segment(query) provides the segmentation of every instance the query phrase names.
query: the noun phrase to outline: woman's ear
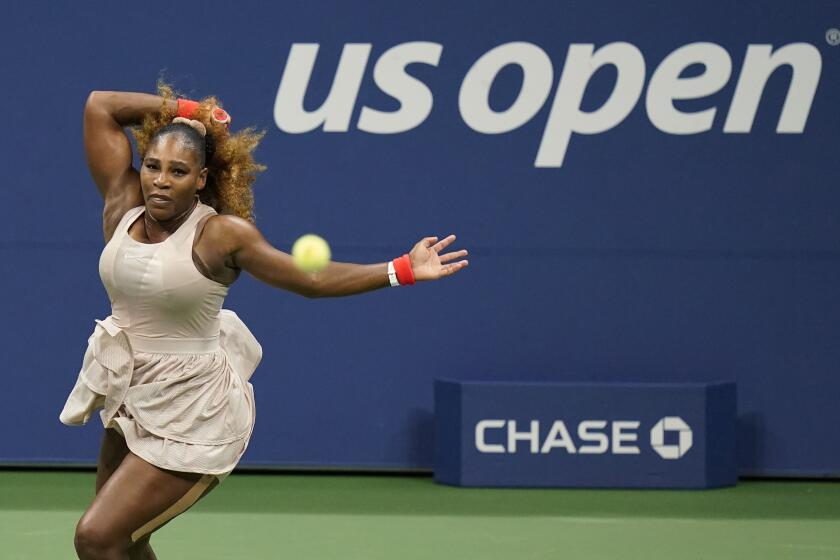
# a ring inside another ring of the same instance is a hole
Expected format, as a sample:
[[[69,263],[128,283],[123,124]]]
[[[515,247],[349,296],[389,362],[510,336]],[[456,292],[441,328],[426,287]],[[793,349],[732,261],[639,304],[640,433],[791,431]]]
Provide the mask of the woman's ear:
[[[208,168],[205,167],[200,171],[197,183],[197,190],[202,190],[205,186],[208,173]]]

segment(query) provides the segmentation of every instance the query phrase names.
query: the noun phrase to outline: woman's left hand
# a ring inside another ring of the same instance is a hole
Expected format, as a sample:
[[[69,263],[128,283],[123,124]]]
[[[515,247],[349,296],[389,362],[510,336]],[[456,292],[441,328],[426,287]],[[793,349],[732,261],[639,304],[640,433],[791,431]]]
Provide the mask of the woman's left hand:
[[[434,280],[451,275],[468,266],[468,260],[452,262],[468,254],[467,250],[462,250],[441,254],[443,250],[454,242],[456,238],[454,234],[440,240],[436,237],[426,237],[416,244],[409,254],[409,258],[416,281]]]

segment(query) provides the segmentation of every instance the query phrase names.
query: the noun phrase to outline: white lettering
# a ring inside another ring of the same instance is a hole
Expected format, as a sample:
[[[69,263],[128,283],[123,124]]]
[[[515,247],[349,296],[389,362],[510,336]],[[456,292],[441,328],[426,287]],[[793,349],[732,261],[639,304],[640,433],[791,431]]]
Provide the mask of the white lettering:
[[[520,432],[517,431],[517,423],[513,420],[508,420],[508,446],[507,451],[510,453],[516,453],[517,441],[526,441],[530,442],[530,449],[531,453],[537,453],[539,449],[539,422],[535,420],[530,422],[530,431]]]
[[[809,43],[792,43],[772,52],[772,45],[749,45],[727,118],[723,129],[724,133],[749,133],[752,127],[756,112],[768,78],[776,69],[783,65],[790,65],[794,71],[776,129],[777,133],[802,133],[804,129],[816,91],[821,72],[822,62],[820,51]]]
[[[603,420],[587,420],[581,422],[578,427],[578,436],[581,441],[590,442],[597,442],[597,445],[582,445],[579,449],[579,454],[603,454],[607,452],[609,448],[609,439],[606,434],[597,432],[590,432],[590,430],[602,430],[607,426],[607,422]]]
[[[348,44],[344,46],[333,83],[327,98],[317,110],[309,112],[303,108],[304,99],[319,48],[318,44],[297,44],[292,45],[275,100],[274,111],[275,122],[282,131],[297,134],[311,131],[322,125],[325,132],[347,132],[371,47],[371,44]]]
[[[366,132],[380,134],[393,134],[408,131],[420,125],[430,114],[433,104],[433,95],[426,85],[406,72],[406,66],[413,63],[422,63],[437,67],[442,51],[442,44],[427,42],[410,42],[393,47],[384,53],[378,60],[374,68],[374,81],[380,89],[400,102],[401,108],[394,112],[383,112],[364,106],[359,117],[358,128]]]
[[[647,89],[646,106],[649,119],[659,130],[672,134],[693,134],[707,131],[711,129],[716,111],[714,107],[694,113],[684,113],[674,108],[673,101],[677,99],[695,99],[708,96],[720,90],[728,81],[731,75],[732,63],[726,50],[714,43],[695,43],[679,48],[666,57],[654,72]],[[701,75],[688,78],[680,78],[681,73],[692,64],[703,64],[706,70]]]
[[[505,425],[505,420],[486,419],[478,422],[475,429],[475,440],[478,451],[482,453],[505,453],[505,449],[503,445],[499,444],[486,444],[485,435],[486,430],[503,428]]]
[[[543,444],[540,453],[547,454],[554,448],[565,448],[568,453],[572,454],[576,453],[576,448],[566,427],[562,420],[558,420],[553,423],[552,427]]]
[[[612,424],[612,454],[631,454],[636,455],[641,453],[637,445],[623,445],[623,442],[634,442],[638,441],[638,434],[634,431],[639,428],[641,422],[635,421],[614,421]],[[632,432],[626,432],[623,430],[635,430]]]
[[[562,167],[574,134],[600,134],[621,124],[637,104],[646,80],[646,61],[638,48],[628,42],[612,42],[596,50],[594,44],[570,44],[534,162],[535,167]],[[502,134],[527,124],[547,102],[554,80],[553,62],[542,48],[529,42],[510,42],[495,47],[477,59],[466,74],[459,90],[458,104],[461,116],[469,128],[483,134]],[[295,42],[291,47],[274,103],[274,120],[280,130],[294,135],[321,128],[326,132],[348,132],[371,49],[371,43],[348,43],[343,48],[328,95],[315,110],[307,111],[304,104],[320,45]],[[668,134],[685,135],[710,131],[719,107],[687,112],[676,109],[675,101],[702,99],[720,91],[732,77],[732,57],[721,45],[700,41],[679,47],[664,58],[650,77],[644,105],[652,125]],[[776,128],[777,133],[803,133],[821,76],[822,60],[819,49],[809,43],[791,43],[774,50],[771,44],[749,44],[723,128],[724,133],[750,133],[770,75],[783,66],[790,66],[792,74]],[[408,131],[424,123],[433,109],[434,95],[427,85],[407,72],[409,64],[420,63],[437,67],[443,50],[442,44],[418,41],[399,44],[381,54],[372,73],[377,87],[400,103],[399,109],[385,112],[363,105],[357,124],[359,130],[376,134],[393,134]],[[499,73],[508,65],[520,66],[524,75],[516,98],[510,106],[498,112],[489,106],[490,90]],[[617,77],[606,101],[593,111],[581,110],[586,90],[595,73],[604,66],[614,66]],[[703,73],[689,77],[680,77],[691,65],[703,65]]]
[[[597,134],[613,128],[625,119],[635,105],[641,93],[645,79],[645,61],[638,48],[629,43],[618,42],[607,45],[593,52],[594,46],[590,44],[571,44],[535,162],[535,167],[562,167],[572,133]],[[617,70],[616,82],[610,96],[601,107],[591,112],[582,112],[580,107],[588,82],[598,69],[605,65],[614,65]]]
[[[467,125],[474,130],[486,134],[496,134],[508,132],[521,126],[530,120],[542,107],[549,95],[553,79],[552,63],[545,51],[533,44],[524,42],[511,42],[496,47],[485,54],[474,63],[463,80],[459,94],[459,108],[461,116]],[[493,111],[489,104],[489,95],[492,84],[500,71],[505,67],[514,64],[522,68],[523,74],[522,84],[518,96],[511,106],[500,112]]]

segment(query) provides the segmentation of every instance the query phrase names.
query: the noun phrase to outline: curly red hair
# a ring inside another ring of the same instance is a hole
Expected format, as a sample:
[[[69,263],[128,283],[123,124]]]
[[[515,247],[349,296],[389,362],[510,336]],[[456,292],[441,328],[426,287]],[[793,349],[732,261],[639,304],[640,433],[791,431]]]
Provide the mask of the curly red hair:
[[[217,124],[210,118],[210,113],[214,107],[221,107],[221,103],[213,96],[200,99],[198,108],[192,118],[204,124],[215,148],[210,160],[206,162],[208,173],[206,187],[198,192],[202,202],[214,208],[218,213],[235,215],[254,223],[253,207],[254,203],[252,187],[258,173],[265,170],[265,166],[254,161],[252,154],[265,133],[250,127],[231,134],[226,127]],[[139,126],[131,130],[142,158],[150,142],[162,128],[170,124],[176,115],[175,111],[168,108],[168,101],[176,99],[177,95],[171,86],[163,82],[159,82],[157,87],[159,95],[165,99],[161,111],[147,115]]]

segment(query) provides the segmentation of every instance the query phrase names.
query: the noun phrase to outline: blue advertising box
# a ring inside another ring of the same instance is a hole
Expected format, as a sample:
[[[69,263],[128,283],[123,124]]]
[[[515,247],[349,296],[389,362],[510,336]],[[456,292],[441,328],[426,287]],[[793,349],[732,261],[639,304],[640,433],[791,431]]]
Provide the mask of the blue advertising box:
[[[469,382],[435,380],[435,452],[434,475],[437,482],[456,486],[682,488],[708,488],[735,485],[737,478],[736,449],[736,388],[733,382],[661,384],[641,383],[569,383]]]

